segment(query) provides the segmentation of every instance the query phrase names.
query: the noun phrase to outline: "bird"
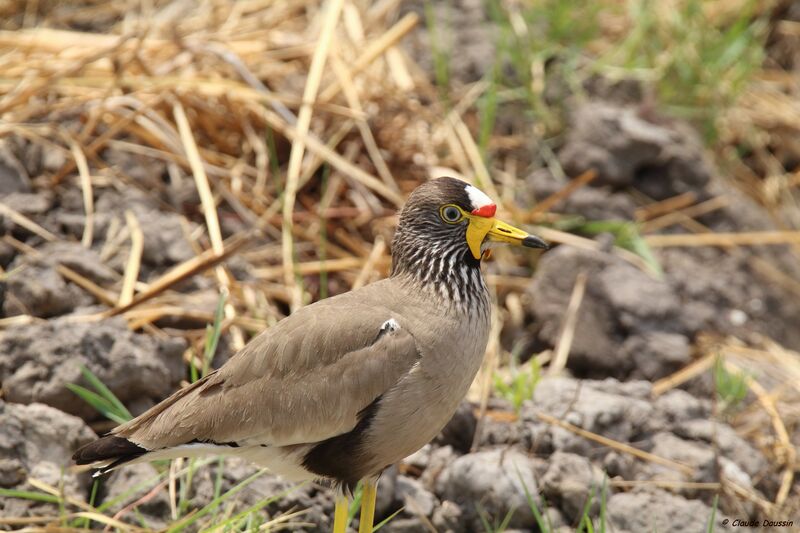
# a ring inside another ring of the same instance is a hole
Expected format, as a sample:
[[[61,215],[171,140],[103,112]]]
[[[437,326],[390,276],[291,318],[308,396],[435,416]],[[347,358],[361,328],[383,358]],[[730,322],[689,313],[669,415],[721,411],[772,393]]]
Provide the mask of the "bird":
[[[110,433],[78,449],[72,458],[79,465],[93,465],[98,476],[129,463],[206,455],[240,456],[290,480],[326,480],[336,491],[333,533],[345,533],[349,499],[359,481],[363,482],[359,533],[372,532],[377,480],[383,470],[420,449],[441,431],[465,396],[481,364],[487,344],[491,319],[490,295],[481,271],[481,261],[491,248],[502,243],[547,250],[546,241],[495,218],[497,206],[481,189],[457,178],[443,177],[425,181],[411,192],[402,210],[391,246],[392,260],[389,278],[304,306],[259,334],[218,369],[168,397],[139,416],[113,429]]]

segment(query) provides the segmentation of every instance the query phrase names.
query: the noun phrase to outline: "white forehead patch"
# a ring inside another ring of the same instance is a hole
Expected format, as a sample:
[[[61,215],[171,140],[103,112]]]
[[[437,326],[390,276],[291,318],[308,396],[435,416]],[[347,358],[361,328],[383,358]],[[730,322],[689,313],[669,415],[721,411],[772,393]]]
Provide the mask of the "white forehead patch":
[[[485,206],[489,205],[493,205],[494,203],[484,192],[477,188],[473,186],[468,184],[465,189],[472,205],[472,209],[479,209]]]

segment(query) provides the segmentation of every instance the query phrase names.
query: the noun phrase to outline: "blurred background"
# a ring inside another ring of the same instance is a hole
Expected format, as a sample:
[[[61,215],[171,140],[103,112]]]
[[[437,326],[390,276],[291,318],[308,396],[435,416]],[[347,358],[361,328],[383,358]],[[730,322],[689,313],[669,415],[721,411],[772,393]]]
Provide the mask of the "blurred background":
[[[699,531],[788,530],[800,524],[800,482],[796,478],[800,435],[800,2],[779,0],[415,1],[382,0],[0,1],[0,529],[227,531],[328,531],[334,503],[329,490],[313,484],[294,486],[242,462],[216,459],[131,466],[98,481],[68,465],[74,449],[217,367],[255,335],[299,307],[387,276],[397,211],[416,184],[445,174],[468,180],[495,198],[503,218],[554,243],[546,254],[499,249],[485,266],[496,316],[485,362],[467,399],[436,441],[382,476],[377,513],[384,531]]]

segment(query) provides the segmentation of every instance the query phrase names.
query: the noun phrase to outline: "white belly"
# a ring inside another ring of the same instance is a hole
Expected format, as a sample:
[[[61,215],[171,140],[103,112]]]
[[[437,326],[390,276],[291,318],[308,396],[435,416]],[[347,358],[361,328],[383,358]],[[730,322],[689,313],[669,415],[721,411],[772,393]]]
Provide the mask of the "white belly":
[[[201,443],[194,443],[156,451],[145,454],[131,463],[147,462],[157,460],[174,459],[183,457],[192,458],[218,455],[230,457],[239,457],[267,469],[274,474],[279,475],[288,481],[295,482],[313,480],[316,476],[302,467],[302,458],[308,450],[308,446],[295,446],[290,449],[277,447],[251,446],[235,447]]]

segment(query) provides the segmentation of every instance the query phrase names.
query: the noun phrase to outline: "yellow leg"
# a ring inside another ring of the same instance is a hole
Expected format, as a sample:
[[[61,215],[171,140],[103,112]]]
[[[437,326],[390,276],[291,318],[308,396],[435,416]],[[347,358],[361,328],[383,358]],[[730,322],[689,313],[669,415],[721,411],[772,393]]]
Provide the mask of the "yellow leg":
[[[363,487],[361,505],[361,511],[359,525],[359,533],[372,533],[373,527],[377,488],[376,484],[368,480],[364,480]]]
[[[343,495],[337,498],[335,506],[334,524],[333,533],[345,533],[346,529],[349,505],[348,497]]]

